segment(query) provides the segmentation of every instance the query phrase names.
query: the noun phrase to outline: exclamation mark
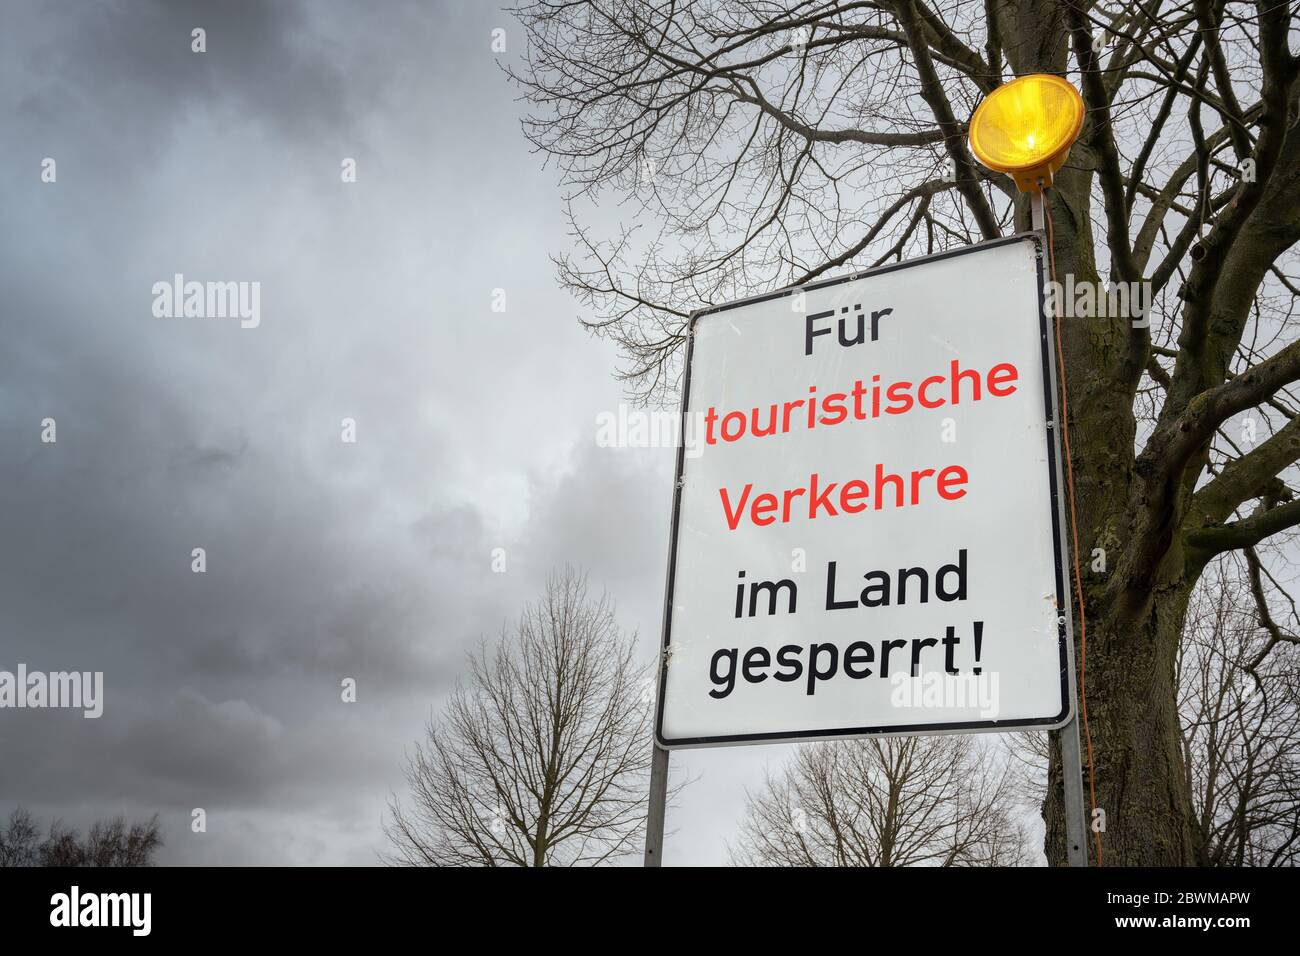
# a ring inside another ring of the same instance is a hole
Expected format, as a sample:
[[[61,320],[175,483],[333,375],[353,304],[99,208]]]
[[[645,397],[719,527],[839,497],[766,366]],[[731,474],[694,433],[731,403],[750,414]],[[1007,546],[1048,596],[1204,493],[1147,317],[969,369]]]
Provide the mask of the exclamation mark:
[[[976,665],[973,669],[973,674],[980,675],[983,669],[978,665],[981,658],[983,621],[976,621],[973,623],[974,637],[974,652]]]

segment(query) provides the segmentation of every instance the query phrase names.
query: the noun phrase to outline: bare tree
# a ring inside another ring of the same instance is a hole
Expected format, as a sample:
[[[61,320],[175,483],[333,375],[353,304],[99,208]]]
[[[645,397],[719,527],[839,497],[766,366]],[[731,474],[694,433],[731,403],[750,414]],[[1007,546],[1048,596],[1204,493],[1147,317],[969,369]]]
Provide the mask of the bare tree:
[[[0,867],[139,867],[152,865],[157,851],[164,845],[156,815],[148,821],[129,824],[122,818],[94,822],[85,838],[56,820],[43,838],[40,828],[26,810],[18,808],[10,815],[7,825],[0,827]]]
[[[970,736],[930,736],[827,742],[800,746],[787,766],[775,776],[769,774],[759,791],[747,795],[745,816],[737,844],[730,849],[733,864],[755,866],[986,866],[1023,864],[1028,858],[1026,839],[1011,810],[1015,801],[1009,774]]]
[[[1040,732],[1026,732],[1001,735],[1002,749],[1012,773],[1014,789],[1023,810],[1041,812],[1047,796],[1047,769],[1050,759],[1050,740],[1047,734]]]
[[[498,645],[483,648],[472,658],[469,678],[455,689],[440,718],[430,723],[405,771],[411,793],[409,809],[393,798],[386,832],[394,848],[390,862],[411,865],[510,865],[525,866],[599,864],[634,851],[643,832],[651,746],[653,688],[647,667],[635,663],[635,634],[623,635],[608,597],[589,598],[585,576],[570,571],[552,576],[541,599],[525,608],[513,633],[504,633]]]
[[[1185,755],[1197,821],[1209,865],[1258,866],[1295,865],[1300,859],[1300,658],[1293,646],[1275,654],[1263,653],[1272,636],[1253,605],[1243,607],[1240,576],[1258,570],[1258,564],[1241,569],[1224,560],[1211,569],[1193,597],[1189,611],[1187,635],[1178,663],[1180,711]]]
[[[0,867],[30,867],[39,865],[41,837],[39,828],[29,813],[21,807],[14,810],[9,818],[7,826],[0,828]]]
[[[965,121],[980,98],[1012,76],[1044,71],[1067,76],[1081,89],[1088,112],[1081,138],[1049,191],[1056,278],[1079,285],[1138,284],[1153,301],[1147,316],[1121,309],[1060,320],[1067,410],[1067,456],[1078,517],[1079,607],[1086,608],[1077,651],[1097,804],[1109,817],[1100,845],[1109,864],[1183,865],[1209,862],[1185,761],[1174,680],[1188,600],[1203,569],[1219,555],[1255,546],[1300,525],[1296,383],[1300,378],[1300,346],[1290,322],[1300,290],[1293,247],[1300,238],[1300,144],[1294,4],[1277,2],[1065,0],[792,0],[531,0],[516,11],[527,33],[526,63],[512,74],[532,107],[524,133],[560,167],[569,193],[574,249],[556,259],[561,277],[586,308],[588,327],[620,343],[629,391],[651,401],[674,398],[690,311],[734,298],[1029,228],[1027,205],[1007,180],[978,168],[967,149]],[[1046,806],[1048,860],[1065,862],[1059,749],[1053,742]],[[623,228],[603,235],[590,208],[609,191],[622,196]]]

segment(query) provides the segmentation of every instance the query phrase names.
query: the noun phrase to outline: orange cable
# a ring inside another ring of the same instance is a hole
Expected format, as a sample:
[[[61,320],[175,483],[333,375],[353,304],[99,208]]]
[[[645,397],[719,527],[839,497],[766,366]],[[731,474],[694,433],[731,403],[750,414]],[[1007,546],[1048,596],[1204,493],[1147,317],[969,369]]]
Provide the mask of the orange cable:
[[[1055,334],[1061,395],[1062,423],[1073,548],[1072,549],[1074,574],[1079,607],[1081,662],[1080,667],[1080,690],[1082,715],[1087,748],[1090,801],[1094,816],[1096,811],[1095,781],[1092,740],[1089,725],[1086,692],[1086,610],[1080,570],[1075,491],[1069,433],[1068,401],[1066,395],[1066,371],[1063,351],[1060,316],[1054,316]],[[1057,282],[1054,255],[1054,232],[1052,216],[1046,188],[1043,188],[1042,198],[1048,233],[1048,244],[1051,278],[1053,283]],[[1100,832],[1094,829],[1095,848],[1098,867],[1104,867]]]

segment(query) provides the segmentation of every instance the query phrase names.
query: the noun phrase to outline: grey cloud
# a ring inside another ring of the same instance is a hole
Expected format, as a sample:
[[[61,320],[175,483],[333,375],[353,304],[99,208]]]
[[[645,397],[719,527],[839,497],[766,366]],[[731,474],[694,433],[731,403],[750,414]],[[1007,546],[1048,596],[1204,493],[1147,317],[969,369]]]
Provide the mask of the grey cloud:
[[[374,863],[385,797],[401,785],[401,757],[463,669],[466,650],[498,634],[559,564],[582,565],[617,600],[624,625],[640,629],[647,660],[657,644],[671,486],[671,452],[595,448],[594,416],[619,402],[611,348],[582,334],[547,257],[566,243],[558,191],[517,132],[517,104],[488,48],[490,29],[509,22],[486,4],[320,3],[198,4],[8,4],[0,46],[0,205],[6,212],[0,282],[0,668],[104,670],[108,687],[105,716],[93,722],[65,712],[0,712],[0,814],[19,804],[80,826],[103,814],[163,815],[169,863]],[[193,278],[261,281],[264,320],[258,329],[150,315],[150,287],[180,271]],[[210,810],[209,834],[188,832],[192,807]],[[206,26],[209,53],[189,53],[189,29]],[[339,183],[341,157],[358,157],[359,182]],[[42,156],[58,158],[58,183],[39,182]],[[339,701],[342,677],[358,679],[358,703]],[[720,837],[685,828],[716,860]],[[57,419],[57,444],[38,441],[44,417]],[[358,442],[340,442],[341,418],[357,419]],[[206,548],[208,572],[191,573],[192,548]],[[508,572],[492,573],[491,550],[506,548]],[[489,309],[496,287],[507,289],[507,313]]]

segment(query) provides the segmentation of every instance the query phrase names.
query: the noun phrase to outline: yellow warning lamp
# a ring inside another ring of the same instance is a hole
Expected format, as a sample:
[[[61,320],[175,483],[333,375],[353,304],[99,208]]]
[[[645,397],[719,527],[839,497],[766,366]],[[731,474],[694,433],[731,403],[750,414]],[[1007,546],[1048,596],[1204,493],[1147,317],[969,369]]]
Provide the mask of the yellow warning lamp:
[[[1079,92],[1066,80],[1052,74],[1032,74],[1020,77],[995,89],[977,107],[969,125],[969,144],[976,158],[988,168],[1012,176],[1020,192],[1031,193],[1051,185],[1053,174],[1061,168],[1082,127],[1085,106]]]

